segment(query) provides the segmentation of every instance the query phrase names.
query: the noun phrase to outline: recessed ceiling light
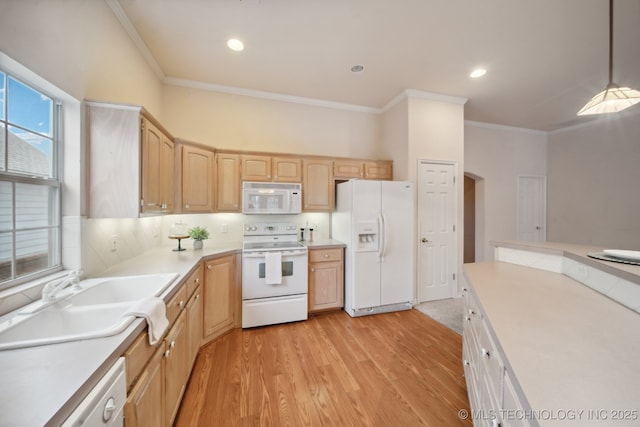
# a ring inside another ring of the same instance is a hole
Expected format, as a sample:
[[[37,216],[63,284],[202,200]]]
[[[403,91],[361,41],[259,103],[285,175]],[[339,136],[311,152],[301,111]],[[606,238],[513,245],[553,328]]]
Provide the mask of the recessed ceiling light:
[[[359,64],[357,65],[353,65],[355,66],[351,67],[350,71],[354,73],[359,73],[363,71],[364,70],[364,66]]]
[[[483,76],[486,74],[487,70],[483,68],[476,68],[470,73],[470,77],[473,78],[478,78]]]
[[[244,45],[242,41],[241,41],[237,39],[233,38],[228,40],[227,45],[229,48],[235,51],[241,51],[244,49]]]

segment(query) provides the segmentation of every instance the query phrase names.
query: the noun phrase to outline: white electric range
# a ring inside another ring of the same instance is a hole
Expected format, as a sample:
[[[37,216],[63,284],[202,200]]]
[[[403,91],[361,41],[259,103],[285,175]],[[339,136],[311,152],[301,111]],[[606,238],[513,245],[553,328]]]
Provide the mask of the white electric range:
[[[307,247],[297,241],[297,227],[295,223],[261,223],[250,223],[244,226],[242,274],[242,327],[246,328],[308,319],[308,252]]]

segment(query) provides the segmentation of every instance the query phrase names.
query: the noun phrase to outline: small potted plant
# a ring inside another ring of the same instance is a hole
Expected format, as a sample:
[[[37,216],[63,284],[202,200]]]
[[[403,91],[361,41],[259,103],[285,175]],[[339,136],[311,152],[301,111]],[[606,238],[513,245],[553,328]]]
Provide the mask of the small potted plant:
[[[194,241],[193,243],[194,249],[202,249],[203,245],[203,240],[208,239],[209,237],[209,232],[205,227],[195,226],[189,230],[189,235]]]

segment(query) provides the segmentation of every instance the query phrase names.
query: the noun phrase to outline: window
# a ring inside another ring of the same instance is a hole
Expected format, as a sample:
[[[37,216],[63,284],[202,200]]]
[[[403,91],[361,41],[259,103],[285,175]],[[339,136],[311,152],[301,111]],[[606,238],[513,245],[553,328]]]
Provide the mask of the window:
[[[0,289],[24,282],[61,268],[61,236],[60,203],[61,193],[59,159],[60,102],[0,69]]]

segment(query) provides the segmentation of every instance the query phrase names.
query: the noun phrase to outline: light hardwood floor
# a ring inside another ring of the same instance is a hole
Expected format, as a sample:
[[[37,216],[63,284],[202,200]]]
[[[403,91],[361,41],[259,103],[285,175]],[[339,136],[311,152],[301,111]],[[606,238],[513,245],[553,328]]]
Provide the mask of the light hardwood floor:
[[[236,329],[201,349],[183,400],[175,425],[180,426],[437,426],[471,426],[471,420],[459,420],[458,412],[469,407],[461,359],[462,340],[460,336],[416,310],[353,318],[341,311],[312,316],[308,321],[243,330]]]

